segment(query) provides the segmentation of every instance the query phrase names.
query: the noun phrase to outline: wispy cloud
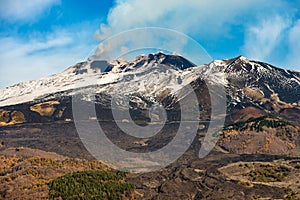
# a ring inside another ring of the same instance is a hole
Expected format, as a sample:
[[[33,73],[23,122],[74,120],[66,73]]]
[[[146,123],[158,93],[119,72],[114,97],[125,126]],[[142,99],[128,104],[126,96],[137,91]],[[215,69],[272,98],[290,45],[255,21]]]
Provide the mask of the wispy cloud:
[[[74,35],[72,30],[63,30],[57,29],[52,32],[37,38],[36,35],[28,40],[23,40],[19,38],[8,37],[0,39],[1,48],[0,49],[0,88],[23,81],[35,79],[62,71],[63,69],[87,58],[90,52],[95,46],[88,41],[89,34],[83,30],[81,32],[77,32],[77,36]]]
[[[0,13],[0,17],[2,20],[11,21],[22,21],[27,22],[35,19],[43,13],[47,11],[47,9],[51,8],[51,7],[60,3],[60,0],[1,0]]]
[[[277,66],[300,71],[300,29],[300,20],[293,21],[292,17],[285,17],[276,15],[273,18],[263,19],[257,24],[253,26],[249,26],[245,33],[245,39],[243,47],[241,49],[243,54],[251,59],[255,59],[267,62],[273,63]]]
[[[288,37],[289,47],[289,53],[287,57],[287,63],[290,67],[300,71],[300,20],[298,20],[290,30]]]
[[[270,61],[276,60],[274,52],[281,41],[286,49],[280,52],[282,56],[282,62],[271,63],[275,65],[279,63],[282,66],[300,66],[299,54],[300,44],[299,40],[300,30],[300,22],[295,22],[293,16],[299,6],[300,0],[292,1],[278,0],[270,2],[269,0],[253,0],[249,1],[233,0],[220,1],[216,0],[174,0],[170,1],[152,0],[116,0],[114,6],[106,17],[106,21],[95,34],[95,38],[100,41],[121,32],[136,28],[149,27],[159,27],[173,29],[184,33],[196,39],[200,44],[205,43],[210,47],[210,53],[216,52],[220,58],[228,58],[229,54],[243,53],[250,58],[263,59],[268,57]],[[0,0],[0,22],[9,25],[7,31],[3,26],[0,41],[0,88],[22,81],[37,78],[61,71],[68,66],[86,58],[96,44],[92,42],[92,35],[99,22],[94,18],[87,22],[77,22],[72,25],[52,25],[52,18],[57,16],[53,6],[61,4],[60,0]],[[132,47],[144,45],[153,46],[164,44],[168,47],[175,47],[174,52],[186,45],[186,40],[177,38],[169,40],[146,33],[144,34],[129,35],[135,44],[128,45],[123,39],[115,40],[116,44],[106,45],[104,49],[100,46],[97,51],[114,50],[114,47],[121,44],[121,52],[130,51]],[[41,18],[46,16],[50,17],[39,24],[33,28],[32,22],[40,22]],[[28,24],[24,29],[23,24]],[[239,49],[232,53],[233,49]],[[67,9],[73,10],[69,6]]]
[[[253,26],[248,27],[245,32],[246,37],[245,38],[245,42],[243,48],[244,54],[252,59],[255,59],[263,61],[270,55],[277,45],[279,45],[282,43],[283,35],[284,31],[289,27],[291,23],[291,19],[285,19],[282,17],[277,15],[276,17],[266,19],[262,19],[260,23]]]

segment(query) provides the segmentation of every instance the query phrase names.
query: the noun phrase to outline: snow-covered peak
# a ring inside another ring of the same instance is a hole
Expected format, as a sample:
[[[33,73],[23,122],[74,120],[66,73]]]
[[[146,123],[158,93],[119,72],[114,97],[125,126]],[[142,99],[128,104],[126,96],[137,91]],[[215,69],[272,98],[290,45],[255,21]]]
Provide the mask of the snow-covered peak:
[[[160,52],[156,54],[142,55],[138,56],[132,60],[130,61],[124,61],[123,59],[119,59],[111,61],[108,66],[104,71],[105,72],[109,72],[111,71],[115,73],[121,73],[130,71],[135,70],[141,67],[150,66],[154,64],[160,64],[168,66],[171,68],[182,70],[185,69],[196,66],[194,64],[182,57],[178,55],[167,55],[161,52]]]
[[[189,84],[184,81],[178,81],[185,79],[191,81],[183,76],[187,75],[181,71],[194,65],[182,57],[174,55],[166,55],[162,53],[158,53],[156,54],[150,54],[147,56],[140,56],[128,62],[120,59],[109,62],[101,60],[94,60],[90,59],[84,62],[79,63],[67,69],[60,73],[47,77],[36,80],[29,81],[17,84],[7,88],[0,90],[0,106],[14,105],[26,102],[38,100],[47,96],[58,93],[63,93],[66,95],[71,95],[82,90],[81,88],[92,87],[95,92],[118,91],[124,91],[131,90],[136,87],[135,91],[144,91],[146,94],[151,87],[154,92],[159,92],[159,90],[168,85],[175,91],[179,84]],[[127,90],[124,90],[124,85],[128,84]]]
[[[123,59],[124,58],[121,58],[114,60],[108,63],[111,65],[114,66],[121,66],[129,64],[127,63],[129,62]]]
[[[237,100],[243,96],[243,88],[248,87],[253,88],[257,88],[263,92],[267,97],[277,91],[279,98],[289,102],[297,102],[300,97],[285,95],[288,90],[291,93],[299,94],[300,90],[300,73],[277,68],[265,63],[250,60],[241,56],[232,59],[224,60],[217,60],[205,65],[196,67],[193,63],[178,55],[167,55],[160,53],[139,56],[130,61],[125,61],[121,59],[108,62],[101,60],[94,60],[90,59],[84,62],[79,63],[58,74],[36,80],[20,83],[4,89],[0,91],[0,107],[9,105],[13,105],[33,101],[39,101],[47,98],[63,96],[70,96],[79,93],[88,93],[90,92],[94,94],[103,93],[110,95],[114,93],[138,93],[144,97],[154,98],[167,91],[171,95],[175,93],[181,88],[190,83],[200,78],[204,78],[207,83],[222,85],[230,89],[229,95]]]
[[[268,64],[252,60],[249,59],[243,56],[239,56],[234,58],[225,60],[216,60],[211,63],[210,62],[209,68],[213,68],[213,71],[222,71],[228,74],[244,74],[253,73],[251,74],[258,73],[267,73],[273,70],[275,67]]]
[[[239,56],[239,59],[244,62],[248,62],[251,61],[247,58],[243,56]]]

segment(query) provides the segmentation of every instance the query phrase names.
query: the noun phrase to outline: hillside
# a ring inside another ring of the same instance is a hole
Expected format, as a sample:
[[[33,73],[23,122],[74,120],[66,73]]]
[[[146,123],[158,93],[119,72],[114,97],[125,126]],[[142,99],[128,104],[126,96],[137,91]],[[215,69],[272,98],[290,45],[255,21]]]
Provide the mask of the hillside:
[[[241,56],[226,60],[217,60],[201,66],[197,66],[179,55],[168,55],[159,53],[139,56],[130,61],[118,60],[111,61],[95,60],[88,60],[70,67],[60,73],[47,77],[17,84],[0,90],[0,154],[1,158],[0,179],[0,192],[3,198],[17,199],[21,196],[28,199],[39,197],[48,199],[50,181],[58,184],[51,197],[62,195],[77,195],[85,189],[76,186],[77,194],[58,190],[66,179],[65,186],[69,188],[78,183],[86,184],[80,177],[87,181],[97,176],[100,180],[109,173],[117,174],[116,169],[132,171],[124,177],[112,181],[111,185],[91,180],[91,188],[100,187],[105,191],[116,188],[118,197],[143,199],[298,199],[300,192],[298,177],[300,161],[300,73],[279,68],[266,63],[247,59]],[[87,190],[93,195],[100,195],[104,198],[110,198],[108,193],[99,194],[97,189]],[[205,154],[203,158],[199,156],[199,152]],[[107,143],[116,148],[108,148]]]

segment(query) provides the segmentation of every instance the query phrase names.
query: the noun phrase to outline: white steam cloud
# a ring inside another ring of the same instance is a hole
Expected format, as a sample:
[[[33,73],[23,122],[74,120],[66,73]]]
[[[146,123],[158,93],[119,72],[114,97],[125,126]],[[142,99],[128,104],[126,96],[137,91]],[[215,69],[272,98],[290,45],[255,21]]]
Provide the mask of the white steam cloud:
[[[107,24],[100,24],[100,29],[95,33],[95,37],[98,41],[102,41],[120,32],[143,27],[163,27],[182,32],[194,38],[199,42],[204,41],[212,41],[217,45],[219,40],[237,37],[244,45],[238,47],[245,56],[252,58],[263,59],[271,54],[277,43],[280,39],[285,29],[289,27],[291,20],[289,20],[295,11],[288,2],[281,0],[276,0],[271,3],[267,0],[254,0],[250,1],[232,0],[221,1],[217,0],[184,0],[163,1],[159,0],[117,0],[115,7],[111,9],[107,18]],[[98,48],[97,52],[101,51],[104,56],[112,58],[116,53],[111,52],[117,49],[119,56],[122,48],[126,50],[125,53],[133,49],[137,46],[149,46],[149,44],[156,46],[164,42],[158,37],[149,37],[145,41],[145,35],[132,34],[131,36],[136,44],[127,44],[122,39],[109,44],[107,43]],[[174,41],[172,44],[175,52],[189,44]],[[235,27],[240,27],[241,32],[238,37],[233,31],[238,29]],[[220,45],[215,48],[225,48]],[[278,13],[279,9],[283,12]],[[261,47],[268,46],[265,48]]]

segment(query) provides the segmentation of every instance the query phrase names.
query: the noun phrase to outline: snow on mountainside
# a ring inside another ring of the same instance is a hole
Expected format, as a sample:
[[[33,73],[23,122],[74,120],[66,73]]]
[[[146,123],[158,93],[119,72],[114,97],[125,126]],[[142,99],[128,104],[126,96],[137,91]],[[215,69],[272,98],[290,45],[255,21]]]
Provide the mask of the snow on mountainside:
[[[229,87],[234,88],[238,88],[242,89],[249,88],[256,90],[262,93],[265,97],[269,98],[273,95],[277,95],[282,100],[288,103],[292,103],[300,101],[300,73],[298,72],[281,69],[262,62],[248,60],[247,58],[240,56],[236,58],[223,61],[214,61],[215,68],[212,66],[208,68],[214,70],[209,73],[224,73],[227,75],[227,79],[230,83]],[[242,90],[241,94],[245,92],[245,90]],[[243,86],[245,88],[240,88]]]
[[[174,55],[166,55],[161,53],[144,56],[140,56],[129,62],[122,60],[107,61],[91,60],[77,64],[60,73],[42,79],[20,83],[4,89],[0,91],[0,106],[14,105],[32,101],[40,100],[46,97],[68,96],[81,93],[99,94],[100,93],[109,94],[121,93],[126,94],[134,92],[154,100],[163,91],[169,90],[170,95],[173,94],[184,86],[200,78],[206,78],[206,81],[213,84],[224,84],[227,90],[229,101],[232,105],[236,105],[243,101],[250,101],[257,100],[257,107],[266,102],[266,98],[275,99],[280,103],[282,101],[287,104],[299,104],[300,98],[300,73],[283,69],[277,68],[265,63],[249,60],[241,56],[227,60],[217,60],[202,66],[197,66],[182,57]],[[85,96],[86,100],[91,100],[92,96]]]
[[[130,62],[115,60],[109,63],[105,61],[95,61],[89,60],[75,65],[60,73],[37,80],[20,83],[4,89],[0,91],[0,106],[13,105],[36,100],[49,94],[54,94],[60,92],[66,92],[65,95],[73,95],[80,92],[88,87],[90,87],[91,92],[95,93],[108,91],[122,92],[139,91],[145,93],[154,93],[161,89],[164,85],[168,85],[174,89],[174,92],[178,87],[178,85],[191,83],[189,82],[197,77],[189,71],[184,71],[184,69],[194,66],[196,66],[180,56],[165,55],[160,53],[155,55],[143,56],[139,56]]]

